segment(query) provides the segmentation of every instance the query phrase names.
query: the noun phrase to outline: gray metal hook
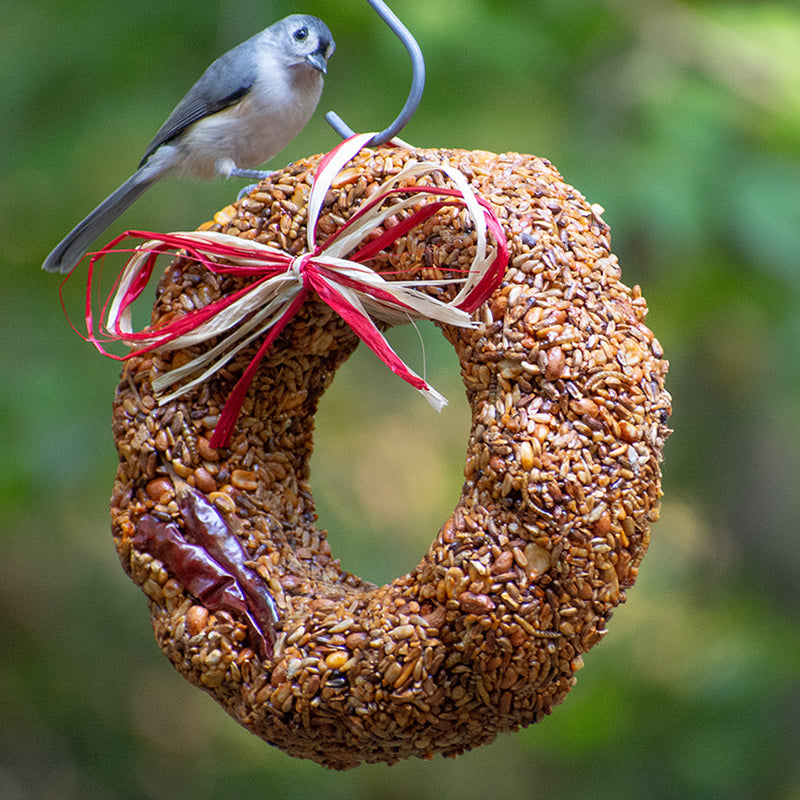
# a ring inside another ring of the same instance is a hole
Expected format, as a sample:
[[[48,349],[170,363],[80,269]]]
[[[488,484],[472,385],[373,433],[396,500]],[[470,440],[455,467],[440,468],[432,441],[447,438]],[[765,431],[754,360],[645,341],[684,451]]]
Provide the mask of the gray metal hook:
[[[412,84],[407,100],[400,113],[391,125],[371,138],[364,146],[371,146],[386,143],[398,134],[414,115],[423,94],[425,79],[425,67],[424,60],[420,47],[412,35],[399,19],[387,6],[383,0],[366,0],[369,4],[399,39],[408,51],[412,64]],[[356,133],[335,112],[329,111],[325,118],[334,130],[344,139]]]

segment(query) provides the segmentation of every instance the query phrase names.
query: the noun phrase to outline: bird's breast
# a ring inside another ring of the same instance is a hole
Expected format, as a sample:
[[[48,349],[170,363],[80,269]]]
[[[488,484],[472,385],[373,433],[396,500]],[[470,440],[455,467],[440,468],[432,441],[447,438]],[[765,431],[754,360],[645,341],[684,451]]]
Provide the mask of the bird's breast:
[[[296,76],[287,70],[278,81],[274,75],[259,76],[250,91],[236,103],[191,125],[180,138],[185,172],[210,179],[215,173],[215,165],[222,159],[232,160],[238,168],[254,168],[269,160],[287,145],[304,127],[316,108],[322,89],[322,76],[308,69]]]

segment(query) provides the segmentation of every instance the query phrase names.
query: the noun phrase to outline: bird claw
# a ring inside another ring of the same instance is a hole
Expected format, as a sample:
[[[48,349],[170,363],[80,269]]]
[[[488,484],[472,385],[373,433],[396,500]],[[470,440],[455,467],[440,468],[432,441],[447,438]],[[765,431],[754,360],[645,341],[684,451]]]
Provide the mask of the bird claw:
[[[250,194],[253,190],[257,188],[258,184],[256,183],[247,185],[238,192],[236,199],[239,201]]]
[[[239,177],[261,181],[273,174],[273,171],[250,170],[246,169],[235,168],[229,173],[229,177]],[[259,185],[257,183],[251,183],[242,188],[237,195],[237,202],[249,194]]]

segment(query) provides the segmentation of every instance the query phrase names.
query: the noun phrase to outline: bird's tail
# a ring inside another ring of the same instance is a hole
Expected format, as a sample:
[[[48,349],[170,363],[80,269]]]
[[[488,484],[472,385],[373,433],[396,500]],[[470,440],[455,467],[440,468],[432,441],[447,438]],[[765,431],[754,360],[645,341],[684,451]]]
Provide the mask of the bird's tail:
[[[146,166],[139,170],[108,197],[73,229],[53,250],[47,257],[43,264],[43,269],[50,272],[70,273],[80,261],[94,240],[142,194],[156,181],[158,177]]]

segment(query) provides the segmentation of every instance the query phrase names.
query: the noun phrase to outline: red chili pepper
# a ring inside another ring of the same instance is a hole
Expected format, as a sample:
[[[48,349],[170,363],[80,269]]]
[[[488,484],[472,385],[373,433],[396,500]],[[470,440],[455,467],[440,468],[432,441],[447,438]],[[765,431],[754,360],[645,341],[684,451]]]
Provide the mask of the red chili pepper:
[[[175,523],[165,523],[148,514],[139,519],[132,541],[137,549],[159,559],[165,567],[195,598],[212,611],[225,611],[243,620],[248,628],[252,645],[263,658],[271,658],[275,639],[274,624],[277,619],[271,597],[267,601],[262,597],[261,605],[249,602],[251,593],[243,591],[239,581],[211,556],[204,546],[187,541]],[[273,616],[263,614],[262,608],[265,604]],[[227,536],[234,536],[225,525]],[[260,581],[260,577],[251,570],[252,574]]]
[[[278,619],[277,609],[264,581],[259,574],[245,563],[251,560],[246,550],[215,507],[202,494],[184,485],[178,489],[179,505],[185,524],[185,534],[189,540],[202,547],[218,562],[233,575],[246,596],[248,607],[265,631],[273,632]]]

